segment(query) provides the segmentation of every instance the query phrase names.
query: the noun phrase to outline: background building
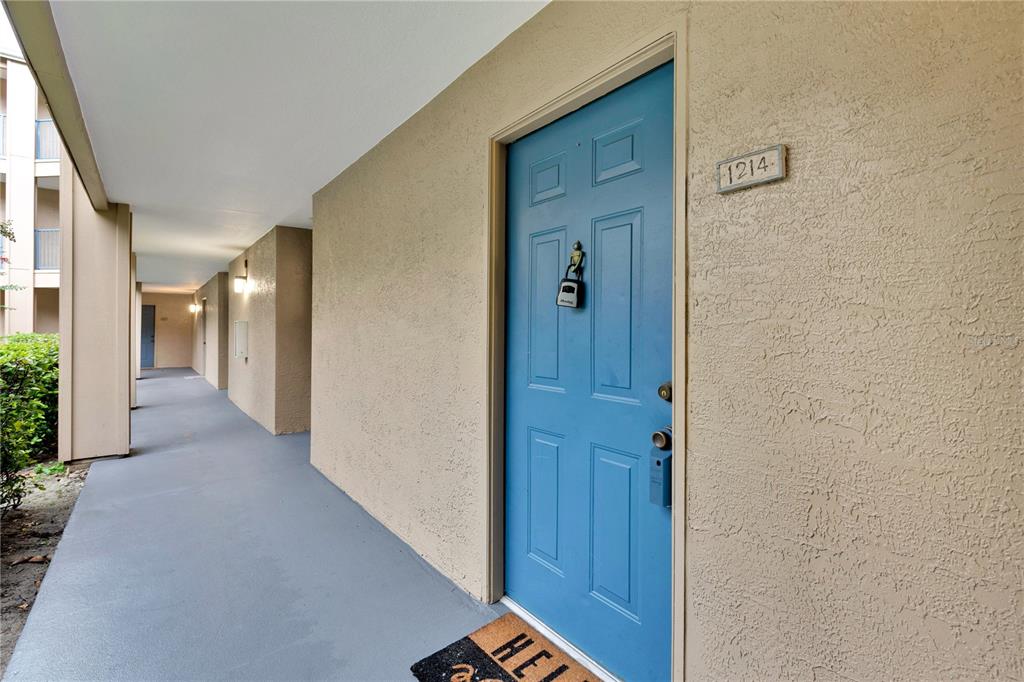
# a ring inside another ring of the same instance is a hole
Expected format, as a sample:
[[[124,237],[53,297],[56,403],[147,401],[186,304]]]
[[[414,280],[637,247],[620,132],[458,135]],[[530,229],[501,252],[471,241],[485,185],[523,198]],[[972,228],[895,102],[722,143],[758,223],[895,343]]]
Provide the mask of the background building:
[[[0,239],[0,254],[4,258],[0,270],[0,284],[13,284],[22,288],[2,292],[4,309],[0,310],[0,337],[20,332],[57,332],[59,311],[60,235],[60,200],[59,181],[62,144],[45,99],[37,86],[10,26],[5,17],[0,26],[0,213],[3,220],[11,220],[16,240]]]

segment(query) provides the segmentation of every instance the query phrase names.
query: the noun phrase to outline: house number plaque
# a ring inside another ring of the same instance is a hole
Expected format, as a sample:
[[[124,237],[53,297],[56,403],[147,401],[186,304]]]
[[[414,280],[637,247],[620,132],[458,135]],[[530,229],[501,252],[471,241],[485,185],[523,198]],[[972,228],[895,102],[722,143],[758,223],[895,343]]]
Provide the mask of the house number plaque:
[[[774,146],[717,162],[717,193],[726,193],[736,190],[781,179],[786,176],[786,145],[779,144]]]

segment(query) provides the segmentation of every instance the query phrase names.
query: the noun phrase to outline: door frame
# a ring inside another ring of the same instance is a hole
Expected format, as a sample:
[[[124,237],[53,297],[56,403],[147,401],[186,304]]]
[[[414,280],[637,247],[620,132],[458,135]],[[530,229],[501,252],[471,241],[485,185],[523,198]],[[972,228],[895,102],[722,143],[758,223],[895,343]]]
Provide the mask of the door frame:
[[[497,602],[505,593],[504,577],[505,511],[505,447],[506,237],[507,145],[580,108],[665,63],[674,60],[673,163],[672,373],[673,389],[672,418],[675,444],[672,489],[672,678],[682,680],[685,672],[685,583],[687,387],[687,283],[688,279],[686,218],[687,142],[687,101],[686,18],[684,14],[666,30],[653,34],[610,56],[606,62],[595,64],[597,74],[493,134],[489,139],[487,279],[488,289],[486,439],[487,502],[486,553],[487,565],[485,595],[490,602]]]

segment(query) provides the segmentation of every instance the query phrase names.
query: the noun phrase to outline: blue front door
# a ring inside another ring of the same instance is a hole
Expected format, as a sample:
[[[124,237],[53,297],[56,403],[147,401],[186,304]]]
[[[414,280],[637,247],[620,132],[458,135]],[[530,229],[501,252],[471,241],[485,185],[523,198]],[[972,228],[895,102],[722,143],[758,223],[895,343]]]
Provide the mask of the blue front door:
[[[658,386],[671,378],[673,71],[669,63],[511,145],[508,150],[506,428],[506,594],[612,672],[626,680],[664,680],[670,677],[671,605],[671,510],[651,500],[651,433],[670,424],[672,406],[658,396]],[[556,307],[556,296],[576,240],[582,245],[584,291],[580,308]]]
[[[149,368],[154,366],[155,330],[155,305],[142,305],[141,328],[140,362],[141,366]]]

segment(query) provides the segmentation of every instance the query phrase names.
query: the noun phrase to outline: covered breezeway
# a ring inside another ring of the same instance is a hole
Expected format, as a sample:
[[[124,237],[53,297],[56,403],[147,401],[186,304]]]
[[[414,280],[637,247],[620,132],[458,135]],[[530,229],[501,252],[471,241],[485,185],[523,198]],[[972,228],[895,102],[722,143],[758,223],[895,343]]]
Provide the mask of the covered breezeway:
[[[481,605],[436,571],[308,464],[309,433],[273,437],[191,370],[153,370],[139,384],[139,408],[133,412],[134,457],[94,463],[6,673],[6,680],[311,679],[410,680],[409,665],[493,619],[502,609]]]

